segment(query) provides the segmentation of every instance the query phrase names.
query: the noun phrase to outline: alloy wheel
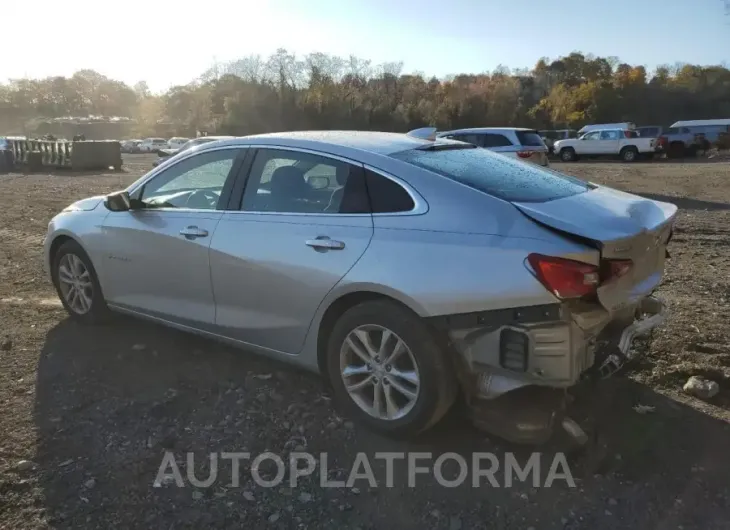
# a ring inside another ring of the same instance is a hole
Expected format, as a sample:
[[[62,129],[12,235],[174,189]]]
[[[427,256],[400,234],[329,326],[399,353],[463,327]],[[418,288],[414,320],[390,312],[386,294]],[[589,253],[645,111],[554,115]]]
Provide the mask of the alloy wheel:
[[[61,258],[58,267],[58,280],[60,289],[64,299],[71,310],[80,315],[88,313],[92,307],[93,295],[93,286],[90,273],[83,261],[76,254],[68,253]]]
[[[361,325],[350,332],[345,339],[340,350],[340,371],[345,388],[351,398],[364,412],[377,419],[392,421],[403,417],[411,411],[418,399],[420,390],[420,380],[418,366],[413,354],[405,342],[394,332],[384,327],[376,325]]]

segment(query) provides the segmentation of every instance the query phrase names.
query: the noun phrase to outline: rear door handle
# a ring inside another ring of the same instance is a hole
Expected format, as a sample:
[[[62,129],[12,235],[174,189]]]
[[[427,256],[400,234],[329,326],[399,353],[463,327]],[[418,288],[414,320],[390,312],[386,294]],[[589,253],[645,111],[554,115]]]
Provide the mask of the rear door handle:
[[[196,226],[188,226],[180,231],[180,234],[188,239],[192,239],[204,237],[208,237],[208,231],[206,230],[200,229]]]
[[[315,249],[328,250],[341,250],[345,248],[345,242],[330,239],[327,237],[323,236],[312,240],[307,240],[305,244]]]

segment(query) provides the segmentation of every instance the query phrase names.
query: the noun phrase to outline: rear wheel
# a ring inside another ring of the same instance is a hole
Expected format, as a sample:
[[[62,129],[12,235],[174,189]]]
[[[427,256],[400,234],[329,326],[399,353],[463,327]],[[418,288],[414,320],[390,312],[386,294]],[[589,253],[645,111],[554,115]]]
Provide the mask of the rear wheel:
[[[87,324],[94,324],[104,322],[110,317],[111,313],[103,297],[97,275],[89,257],[83,249],[77,242],[70,240],[62,244],[52,259],[52,278],[61,302],[71,317],[80,322]]]
[[[574,149],[572,148],[563,148],[560,152],[560,157],[563,162],[570,162],[576,160],[576,154]]]
[[[638,157],[638,151],[634,146],[629,146],[623,148],[620,153],[621,159],[625,162],[634,162]]]
[[[413,436],[436,424],[446,413],[454,402],[458,387],[453,368],[423,321],[407,309],[389,301],[372,301],[359,304],[346,311],[335,324],[328,342],[328,373],[337,402],[354,418],[378,431],[397,436]]]

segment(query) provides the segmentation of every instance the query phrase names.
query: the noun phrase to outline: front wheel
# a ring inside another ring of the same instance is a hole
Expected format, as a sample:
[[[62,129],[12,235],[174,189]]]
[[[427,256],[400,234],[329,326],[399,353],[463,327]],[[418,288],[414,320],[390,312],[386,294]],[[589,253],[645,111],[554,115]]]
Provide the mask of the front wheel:
[[[574,149],[570,148],[563,148],[560,152],[560,157],[563,162],[570,162],[575,160],[576,158],[576,154]]]
[[[620,154],[621,158],[624,162],[634,162],[638,156],[638,152],[636,148],[632,147],[626,147],[621,150]]]
[[[455,401],[458,386],[453,367],[424,322],[409,310],[390,301],[372,301],[362,303],[346,311],[336,323],[329,338],[327,354],[329,376],[337,403],[343,406],[351,416],[375,430],[395,436],[404,437],[413,436],[435,425],[446,413]]]
[[[107,320],[111,314],[103,297],[97,275],[89,257],[83,249],[77,242],[70,240],[62,244],[52,259],[52,278],[61,302],[71,317],[80,322],[87,324],[101,323]]]

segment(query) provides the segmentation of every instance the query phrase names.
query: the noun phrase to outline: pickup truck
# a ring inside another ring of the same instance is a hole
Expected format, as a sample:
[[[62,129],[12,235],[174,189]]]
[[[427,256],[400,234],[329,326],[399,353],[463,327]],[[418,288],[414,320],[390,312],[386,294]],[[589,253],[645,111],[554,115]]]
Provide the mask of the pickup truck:
[[[627,129],[607,129],[590,131],[576,139],[558,140],[554,145],[554,151],[563,162],[576,161],[580,156],[591,157],[618,157],[627,162],[632,162],[643,156],[653,156],[657,148],[657,140],[653,138],[640,138],[635,131]]]
[[[678,158],[686,155],[695,156],[699,152],[707,150],[710,146],[704,134],[699,132],[693,132],[689,127],[671,127],[664,131],[657,141],[658,151],[666,155],[670,158]]]

